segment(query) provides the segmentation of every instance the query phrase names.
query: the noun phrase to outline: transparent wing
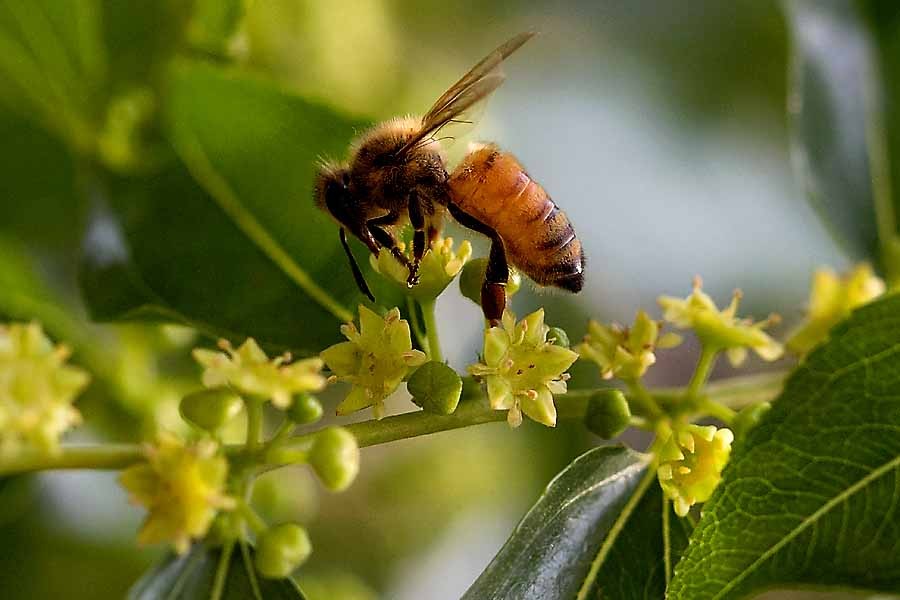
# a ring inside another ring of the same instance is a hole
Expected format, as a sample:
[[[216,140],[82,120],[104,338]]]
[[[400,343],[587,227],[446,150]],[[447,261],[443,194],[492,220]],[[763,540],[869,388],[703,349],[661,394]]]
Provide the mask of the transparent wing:
[[[406,152],[424,140],[431,138],[446,125],[453,123],[465,123],[469,121],[464,114],[490,96],[503,82],[505,78],[501,70],[502,62],[534,36],[536,32],[524,32],[515,36],[493,51],[478,63],[440,97],[423,117],[421,130],[399,150],[398,155]]]

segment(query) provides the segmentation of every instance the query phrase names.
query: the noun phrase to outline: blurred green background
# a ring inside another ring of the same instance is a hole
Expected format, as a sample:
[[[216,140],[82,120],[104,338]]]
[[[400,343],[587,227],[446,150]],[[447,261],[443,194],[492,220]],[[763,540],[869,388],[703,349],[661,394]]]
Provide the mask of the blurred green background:
[[[577,298],[542,292],[521,293],[513,304],[519,312],[546,305],[549,323],[566,327],[572,340],[582,336],[588,316],[629,322],[638,307],[653,309],[658,294],[686,294],[696,273],[719,302],[740,286],[748,314],[782,313],[788,326],[801,315],[811,270],[826,263],[841,269],[847,263],[805,202],[791,175],[784,108],[788,39],[779,3],[762,0],[670,2],[666,0],[533,1],[263,0],[248,4],[245,20],[234,37],[219,45],[212,23],[229,23],[214,1],[112,0],[74,3],[79,57],[66,56],[62,22],[53,1],[0,0],[0,72],[22,74],[28,67],[10,45],[20,40],[36,64],[63,65],[46,79],[67,83],[42,95],[26,76],[0,83],[0,313],[11,319],[39,318],[56,338],[69,341],[96,380],[79,405],[90,425],[69,439],[139,440],[158,427],[179,428],[176,405],[179,395],[197,384],[198,371],[188,358],[195,334],[181,327],[91,325],[79,295],[77,265],[96,197],[80,151],[99,127],[98,154],[119,173],[153,173],[159,135],[152,124],[140,132],[141,156],[135,158],[131,127],[153,111],[159,64],[187,36],[196,51],[214,62],[228,60],[303,96],[364,121],[424,111],[447,86],[497,44],[521,29],[542,33],[506,65],[507,82],[492,100],[472,139],[492,139],[516,154],[572,219],[588,254],[587,288]],[[485,566],[551,476],[596,440],[576,426],[562,425],[553,431],[529,424],[514,432],[495,424],[364,450],[361,477],[348,493],[330,497],[302,470],[265,477],[255,491],[262,513],[274,520],[296,518],[309,524],[314,553],[297,578],[313,600],[387,598],[399,600],[457,598]],[[161,550],[134,546],[141,515],[128,505],[112,474],[68,473],[0,479],[0,598],[119,598]],[[438,302],[444,353],[459,370],[472,361],[480,345],[480,310],[451,288]],[[692,365],[690,351],[662,356],[652,376],[660,384],[681,384]],[[591,368],[576,367],[574,388],[597,381]],[[398,413],[412,408],[402,393],[388,407]],[[89,60],[103,50],[89,47],[96,38],[106,44],[105,63]],[[197,10],[210,14],[206,29],[195,28]],[[95,285],[88,292],[102,300],[113,292]],[[35,96],[44,104],[32,111],[21,99]]]

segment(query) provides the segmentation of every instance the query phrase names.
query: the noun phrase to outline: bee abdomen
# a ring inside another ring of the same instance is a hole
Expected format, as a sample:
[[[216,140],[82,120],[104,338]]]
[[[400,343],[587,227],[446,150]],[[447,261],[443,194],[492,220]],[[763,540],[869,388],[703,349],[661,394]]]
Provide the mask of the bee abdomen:
[[[450,186],[454,200],[464,211],[495,229],[503,240],[509,262],[521,270],[539,285],[559,287],[574,292],[580,291],[583,285],[584,258],[581,244],[567,216],[556,205],[541,185],[530,178],[512,154],[500,151],[494,146],[484,146],[470,153],[450,178]]]

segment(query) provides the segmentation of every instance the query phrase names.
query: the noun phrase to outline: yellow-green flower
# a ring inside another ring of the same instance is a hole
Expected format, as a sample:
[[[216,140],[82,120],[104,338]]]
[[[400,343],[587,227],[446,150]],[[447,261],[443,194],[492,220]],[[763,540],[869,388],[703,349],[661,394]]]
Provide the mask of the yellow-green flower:
[[[219,340],[219,346],[224,352],[196,348],[193,352],[194,359],[204,367],[203,384],[209,388],[229,385],[239,393],[269,400],[278,408],[284,409],[290,406],[293,395],[305,392],[319,391],[325,387],[327,379],[320,373],[324,362],[319,358],[311,358],[290,362],[291,358],[288,353],[270,360],[253,338],[249,338],[235,350],[227,340]]]
[[[0,457],[11,455],[24,448],[30,448],[45,452],[57,451],[61,434],[81,421],[80,414],[72,405],[76,397],[88,383],[89,375],[81,369],[65,364],[70,352],[64,345],[54,346],[38,323],[0,325]]]
[[[192,540],[204,537],[219,510],[234,508],[235,500],[224,492],[229,465],[214,442],[206,439],[188,447],[172,435],[162,435],[156,445],[149,447],[146,452],[146,462],[134,465],[123,471],[119,479],[122,486],[129,492],[132,503],[144,506],[148,513],[138,537],[139,544],[171,542],[178,553],[186,552]]]
[[[826,339],[831,328],[838,323],[848,317],[852,310],[866,304],[885,292],[885,282],[875,275],[870,265],[864,263],[857,266],[842,278],[829,268],[818,269],[814,274],[806,319],[791,335],[787,342],[788,349],[797,354],[804,354]]]
[[[774,314],[766,320],[754,324],[750,319],[737,319],[736,314],[741,296],[741,292],[736,290],[728,307],[722,310],[718,309],[712,299],[702,291],[702,282],[698,276],[694,281],[693,292],[685,299],[663,296],[657,300],[664,311],[664,319],[683,329],[693,329],[697,336],[708,350],[725,350],[731,363],[736,366],[743,362],[747,354],[747,348],[752,348],[764,361],[775,361],[783,355],[783,346],[761,330],[778,321]]]
[[[569,376],[565,371],[578,359],[578,354],[546,339],[550,328],[544,323],[544,310],[540,309],[517,322],[514,314],[508,310],[504,312],[501,326],[489,328],[485,334],[482,362],[469,366],[469,373],[485,380],[491,407],[496,410],[508,410],[508,422],[513,428],[521,425],[523,412],[533,420],[552,427],[556,425],[556,411],[553,394],[564,394],[567,390],[566,382]]]
[[[607,380],[615,376],[625,379],[636,379],[642,376],[656,360],[654,352],[656,348],[670,348],[679,344],[681,340],[677,334],[670,333],[659,336],[660,325],[641,310],[637,313],[633,327],[622,327],[617,324],[605,325],[593,320],[588,323],[588,333],[576,350],[582,358],[595,362],[600,368],[602,377]]]
[[[341,331],[349,341],[336,344],[323,351],[320,355],[332,372],[334,380],[347,381],[353,385],[350,392],[337,408],[337,414],[344,415],[371,406],[377,419],[383,417],[384,399],[394,392],[412,368],[425,363],[427,359],[423,352],[412,349],[409,324],[401,318],[399,308],[392,308],[383,318],[368,308],[359,305],[360,323],[359,330],[353,322],[342,325]]]
[[[418,272],[419,282],[407,292],[415,298],[421,300],[431,300],[439,296],[461,270],[472,253],[471,244],[465,239],[457,250],[453,250],[453,238],[447,237],[435,240],[426,251],[421,261]],[[375,270],[399,286],[407,288],[408,269],[395,258],[388,249],[382,248],[377,257],[370,255],[370,262]],[[401,251],[406,247],[401,244]]]
[[[734,435],[729,429],[718,429],[714,426],[701,426],[692,424],[675,430],[659,452],[660,463],[657,473],[660,484],[665,494],[672,500],[676,514],[682,517],[686,515],[694,504],[708,500],[721,478],[721,472],[728,460]]]

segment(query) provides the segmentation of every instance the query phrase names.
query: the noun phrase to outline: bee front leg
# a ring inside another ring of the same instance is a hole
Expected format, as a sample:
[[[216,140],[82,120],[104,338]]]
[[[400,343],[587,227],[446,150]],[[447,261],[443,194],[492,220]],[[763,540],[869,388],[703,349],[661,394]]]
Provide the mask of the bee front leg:
[[[348,259],[354,279],[358,288],[370,301],[375,302],[375,298],[369,287],[359,266],[349,246],[346,235],[345,229],[341,226],[340,231],[340,241]]]
[[[413,268],[408,258],[400,249],[396,240],[390,232],[382,228],[381,223],[385,222],[383,217],[367,221],[365,227],[368,234],[376,244],[373,254],[377,255],[381,246],[387,248],[400,263],[409,270]]]

